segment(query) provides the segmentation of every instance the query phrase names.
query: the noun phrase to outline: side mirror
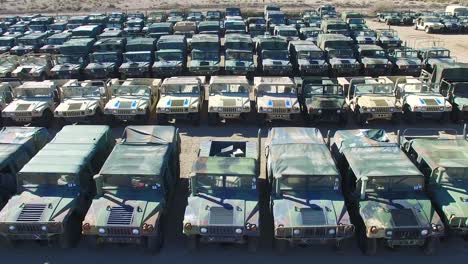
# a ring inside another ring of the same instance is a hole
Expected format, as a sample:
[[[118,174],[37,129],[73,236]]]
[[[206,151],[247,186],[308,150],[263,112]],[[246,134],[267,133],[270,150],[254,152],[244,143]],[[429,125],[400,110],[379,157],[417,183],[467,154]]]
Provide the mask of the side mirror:
[[[93,176],[93,180],[95,181],[96,185],[97,194],[101,196],[103,193],[103,180],[102,175],[96,174],[98,175]]]

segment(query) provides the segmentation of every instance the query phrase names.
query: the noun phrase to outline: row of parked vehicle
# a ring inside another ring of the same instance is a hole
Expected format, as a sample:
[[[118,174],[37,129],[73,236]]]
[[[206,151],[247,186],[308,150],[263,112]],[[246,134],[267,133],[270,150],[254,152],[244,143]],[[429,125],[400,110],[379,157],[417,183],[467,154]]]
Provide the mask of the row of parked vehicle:
[[[187,120],[198,126],[203,113],[208,112],[208,123],[212,125],[232,119],[238,119],[259,124],[272,120],[307,121],[312,123],[321,121],[334,122],[344,125],[352,118],[360,125],[364,125],[373,120],[390,120],[397,123],[403,118],[412,124],[419,118],[431,118],[444,122],[451,119],[455,122],[466,121],[468,116],[468,96],[466,87],[468,72],[467,64],[438,64],[432,73],[424,71],[420,77],[407,76],[349,77],[330,78],[326,77],[255,77],[252,81],[243,76],[212,76],[209,80],[204,77],[173,77],[164,79],[138,78],[122,80],[115,79],[78,81],[77,79],[19,82],[4,82],[0,84],[2,118],[3,124],[34,124],[49,127],[54,119],[63,124],[81,122],[95,124],[126,122],[150,123],[154,115],[159,125],[174,121]]]
[[[265,143],[266,179],[260,181],[261,138],[259,133],[257,142],[212,140],[202,143],[189,176],[189,192],[182,224],[182,233],[187,237],[189,249],[195,250],[200,242],[247,244],[250,251],[256,251],[264,223],[261,216],[272,215],[276,252],[285,253],[290,245],[308,245],[316,243],[330,243],[339,249],[346,240],[356,236],[364,245],[364,254],[376,255],[379,240],[389,247],[405,246],[420,246],[426,254],[434,254],[439,238],[451,235],[467,237],[466,190],[468,143],[465,125],[463,137],[444,133],[429,137],[407,132],[397,135],[397,141],[391,140],[383,129],[338,130],[331,141],[330,136],[325,140],[318,129],[298,127],[271,128]],[[0,139],[5,147],[2,157],[0,235],[10,246],[25,240],[56,242],[63,248],[75,247],[81,237],[93,246],[109,243],[138,244],[154,254],[162,248],[165,233],[174,232],[163,225],[174,205],[173,200],[180,177],[179,158],[181,141],[177,129],[171,126],[129,126],[125,128],[122,139],[115,145],[109,126],[96,126],[73,125],[63,127],[48,144],[48,133],[44,128],[24,127],[5,127],[0,130]],[[260,196],[269,197],[268,206],[260,206]]]

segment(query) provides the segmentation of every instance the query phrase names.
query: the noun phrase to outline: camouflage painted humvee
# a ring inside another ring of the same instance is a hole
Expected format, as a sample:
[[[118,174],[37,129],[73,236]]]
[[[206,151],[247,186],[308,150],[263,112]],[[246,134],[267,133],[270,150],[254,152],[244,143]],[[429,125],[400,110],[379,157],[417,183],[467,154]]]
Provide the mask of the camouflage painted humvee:
[[[365,45],[357,45],[358,59],[361,65],[362,74],[371,76],[386,75],[390,74],[392,69],[392,63],[388,59],[387,55],[384,49],[379,46],[373,45],[363,44]]]
[[[290,120],[294,121],[300,119],[300,106],[298,98],[296,85],[292,79],[288,77],[254,77],[254,96],[256,101],[257,121],[260,122],[264,122],[268,120]]]
[[[319,130],[315,128],[287,127],[283,128],[271,128],[266,144],[267,170],[267,177],[271,186],[270,209],[273,216],[274,237],[276,250],[283,253],[289,245],[323,243],[333,243],[335,247],[340,248],[344,239],[348,239],[354,235],[354,227],[350,219],[341,190],[341,176]]]
[[[220,54],[220,40],[217,35],[203,34],[194,35],[191,41],[191,46],[192,50],[190,55],[190,59],[187,66],[190,73],[197,75],[215,75],[220,72],[222,65]]]
[[[145,247],[152,253],[159,251],[163,244],[164,236],[164,224],[167,220],[168,209],[179,177],[179,166],[180,138],[176,129],[171,126],[129,126],[125,128],[122,141],[116,145],[98,174],[93,177],[96,182],[97,194],[94,198],[82,224],[82,232],[93,244],[98,245],[102,243],[134,243]]]
[[[306,120],[311,123],[320,122],[336,122],[342,125],[346,125],[347,121],[347,106],[345,102],[345,97],[343,91],[343,87],[339,85],[336,79],[331,79],[327,77],[303,77],[301,78],[295,78],[295,82],[298,88],[301,108]]]
[[[387,246],[392,248],[396,246],[421,246],[425,254],[433,254],[437,243],[443,232],[432,227],[438,225],[443,227],[442,221],[425,192],[425,185],[424,176],[406,156],[396,143],[391,142],[384,130],[373,129],[371,130],[342,130],[335,133],[332,149],[341,170],[343,191],[353,224],[356,226],[356,230],[365,254],[370,255],[376,254],[378,241],[383,240]]]
[[[59,120],[59,123],[71,123],[82,122],[94,124],[104,124],[104,108],[110,97],[111,81],[93,81],[89,80],[80,82],[76,79],[67,81],[64,85],[60,87],[61,93],[61,102],[54,111],[55,118]]]
[[[377,41],[378,45],[385,49],[393,49],[401,46],[402,41],[398,35],[397,31],[396,31],[392,29],[376,29]]]
[[[426,178],[427,187],[426,190],[437,210],[442,217],[444,224],[448,231],[464,237],[468,241],[468,206],[467,208],[468,195],[466,191],[468,188],[468,140],[466,136],[466,127],[465,125],[463,136],[457,136],[447,137],[451,130],[445,135],[438,133],[434,136],[415,136],[411,135],[411,131],[405,131],[401,138],[402,147],[410,158],[423,173]],[[444,225],[433,225],[432,228],[440,232],[444,231]],[[448,131],[440,131],[444,133]]]
[[[48,54],[29,54],[22,56],[22,59],[18,67],[12,72],[11,76],[23,80],[44,80],[49,77],[52,66],[51,56]]]
[[[4,206],[10,197],[15,194],[17,190],[16,175],[21,169],[49,140],[49,134],[45,128],[25,127],[4,127],[0,129],[0,171],[2,171],[0,185],[0,210]]]
[[[14,94],[14,88],[15,88],[20,85],[20,82],[1,82],[0,85],[0,112],[8,106],[13,100],[15,95]],[[3,120],[0,120],[0,126],[3,122]]]
[[[209,124],[214,125],[218,124],[223,119],[238,119],[247,120],[249,114],[251,110],[250,105],[250,97],[251,85],[245,76],[211,76],[210,83],[208,89],[209,96],[208,101],[208,120]]]
[[[205,77],[172,77],[164,80],[160,88],[160,99],[158,102],[156,110],[156,116],[158,124],[164,124],[174,119],[174,120],[181,119],[186,119],[191,121],[194,125],[198,125],[200,122],[200,116],[205,96],[204,95],[204,91]]]
[[[113,138],[108,126],[84,126],[75,125],[66,126],[19,171],[17,178],[19,188],[18,194],[12,197],[0,212],[0,234],[10,244],[20,240],[41,240],[47,242],[58,241],[61,247],[66,248],[75,246],[79,239],[81,223],[95,193],[93,175],[98,172],[103,163],[113,146]]]
[[[22,59],[20,56],[14,55],[1,55],[0,58],[0,78],[8,78],[12,77],[12,73],[20,64]]]
[[[360,69],[360,65],[356,58],[354,40],[349,37],[338,34],[320,34],[317,41],[317,46],[326,53],[327,59],[331,69],[331,74],[336,76],[341,75],[358,75]]]
[[[390,120],[396,123],[400,122],[402,115],[402,107],[400,98],[397,98],[394,93],[394,85],[390,80],[383,78],[360,77],[356,78],[343,78],[338,78],[338,82],[344,89],[346,96],[346,103],[349,107],[349,111],[354,115],[356,123],[362,126],[366,124],[369,121],[379,119]]]
[[[418,56],[418,52],[415,50],[410,48],[404,47],[405,48],[395,49],[388,54],[389,58],[393,65],[393,73],[399,74],[403,74],[415,76],[419,76],[421,72],[422,68],[422,61]]]
[[[112,90],[111,97],[104,107],[104,112],[108,124],[113,124],[122,121],[128,121],[126,122],[134,121],[146,124],[154,113],[155,107],[158,101],[159,93],[158,89],[161,84],[161,79],[134,78],[136,79],[118,80],[112,80],[111,86]]]
[[[240,244],[247,243],[249,251],[256,251],[260,234],[260,216],[259,193],[257,186],[257,180],[259,175],[260,135],[259,131],[258,142],[234,141],[210,141],[201,143],[200,149],[190,175],[190,194],[185,211],[183,223],[183,232],[188,238],[189,250],[195,250],[200,242],[211,243],[236,243]]]

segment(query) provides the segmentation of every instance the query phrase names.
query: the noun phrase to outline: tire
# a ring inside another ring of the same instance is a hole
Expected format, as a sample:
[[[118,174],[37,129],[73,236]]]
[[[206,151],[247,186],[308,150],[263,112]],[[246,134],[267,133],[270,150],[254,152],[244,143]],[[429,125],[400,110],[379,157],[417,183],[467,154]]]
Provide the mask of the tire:
[[[401,113],[393,113],[392,116],[391,120],[393,124],[399,124],[401,123],[402,115]]]
[[[257,252],[259,243],[259,238],[257,237],[248,237],[247,239],[247,243],[248,251],[252,253],[253,253]]]
[[[53,118],[53,115],[50,109],[46,109],[44,110],[39,122],[38,121],[38,125],[42,127],[49,128],[51,126]]]
[[[194,113],[192,114],[191,115],[191,121],[192,125],[197,126],[201,125],[200,124],[200,114],[198,113]]]
[[[430,27],[426,27],[425,30],[425,31],[427,34],[431,34],[432,33],[432,29]]]
[[[377,239],[375,238],[365,238],[365,254],[369,256],[372,256],[376,255],[377,249]]]
[[[415,122],[416,118],[416,114],[410,110],[410,108],[408,105],[404,107],[404,118],[406,122],[410,124]]]
[[[274,241],[274,245],[276,252],[280,255],[284,255],[289,247],[289,242],[287,240],[279,239],[275,239]]]
[[[199,237],[196,235],[189,235],[187,239],[187,246],[189,251],[192,252],[196,252],[198,250],[199,242]]]
[[[365,114],[361,114],[359,110],[360,109],[356,110],[355,116],[356,122],[360,127],[361,125],[361,127],[366,125],[367,121],[367,115]]]
[[[79,227],[80,222],[77,215],[73,213],[69,216],[68,220],[65,225],[63,233],[59,235],[59,244],[62,249],[67,249],[75,247],[76,245]]]
[[[434,237],[430,237],[426,239],[425,243],[422,247],[424,254],[429,256],[434,254],[436,250],[438,239]]]
[[[152,254],[158,254],[161,250],[163,246],[164,242],[164,236],[162,220],[160,218],[158,225],[158,231],[156,236],[152,236],[148,237],[147,238],[146,244],[148,252]]]
[[[219,115],[216,113],[208,113],[208,125],[212,126],[216,126],[219,122]]]
[[[462,113],[461,112],[457,107],[453,107],[452,111],[450,115],[452,122],[457,124],[461,123],[462,118],[461,117]]]
[[[157,124],[162,125],[166,125],[168,123],[168,119],[167,115],[162,113],[158,113],[157,115],[156,113],[156,118]]]
[[[450,113],[448,112],[443,112],[440,119],[440,122],[443,124],[447,123],[450,119]]]

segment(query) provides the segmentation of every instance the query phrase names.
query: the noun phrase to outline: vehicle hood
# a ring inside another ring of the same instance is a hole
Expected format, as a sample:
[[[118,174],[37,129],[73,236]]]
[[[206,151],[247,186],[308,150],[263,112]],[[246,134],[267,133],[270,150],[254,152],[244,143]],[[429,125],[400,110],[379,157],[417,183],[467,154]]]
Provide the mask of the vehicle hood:
[[[421,60],[417,59],[399,59],[395,62],[397,66],[412,66],[414,65],[421,66]]]
[[[307,106],[308,109],[312,108],[315,109],[339,109],[343,108],[345,101],[346,100],[342,97],[334,96],[314,96],[310,98],[306,98],[305,102]]]
[[[48,107],[49,107],[49,101],[52,99],[40,98],[36,98],[32,99],[17,99],[10,103],[3,111],[6,112],[26,112],[41,111]]]
[[[116,66],[116,63],[114,62],[107,62],[105,63],[89,63],[87,67],[86,65],[86,69],[111,69]]]
[[[239,107],[250,106],[250,100],[248,95],[244,96],[240,95],[232,96],[221,95],[217,94],[218,95],[210,95],[208,102],[208,106],[211,107]]]
[[[391,96],[360,96],[358,100],[359,101],[359,105],[369,107],[393,107],[396,105],[396,101],[395,97]]]
[[[219,60],[193,60],[190,62],[190,66],[193,67],[200,67],[219,66]]]
[[[11,73],[16,74],[31,74],[39,72],[45,71],[46,66],[32,65],[20,65]]]
[[[69,71],[77,71],[81,69],[83,67],[79,64],[70,64],[66,63],[68,64],[63,64],[55,65],[51,70],[52,72]]]
[[[459,97],[455,97],[454,99],[454,103],[457,104],[460,109],[463,109],[464,107],[468,107],[468,98]]]
[[[377,58],[363,57],[361,60],[364,65],[371,64],[381,65],[385,65],[389,62],[388,59],[384,58]]]
[[[262,62],[264,66],[290,66],[291,64],[289,60],[280,60],[268,59],[264,59]]]
[[[182,61],[155,61],[153,67],[162,67],[160,68],[169,67],[182,67]]]
[[[290,108],[294,106],[298,106],[298,101],[297,97],[293,95],[289,95],[281,94],[282,95],[272,96],[266,95],[259,97],[257,97],[257,106],[260,107],[270,107],[268,108],[275,107]]]
[[[142,109],[149,107],[149,97],[127,96],[121,96],[119,97],[115,97],[110,100],[105,106],[106,111],[107,110],[128,109],[132,110],[133,109]]]
[[[311,58],[312,59],[299,59],[298,62],[299,65],[326,65],[326,61],[323,59],[319,58],[315,59]]]
[[[199,98],[198,95],[193,94],[192,96],[188,94],[186,95],[167,95],[161,96],[158,102],[157,107],[191,107],[198,106],[199,102]]]
[[[438,94],[431,94],[417,93],[411,94],[407,93],[409,94],[405,94],[404,99],[406,103],[413,106],[432,107],[436,106],[443,107],[450,104],[442,95]]]
[[[427,60],[427,64],[431,65],[442,64],[446,63],[449,64],[455,63],[455,60],[452,58],[431,58]]]
[[[356,41],[359,42],[363,42],[371,44],[372,42],[372,44],[376,42],[376,37],[361,36],[357,36],[359,37],[356,37]]]
[[[334,65],[339,64],[355,64],[357,63],[356,59],[352,58],[332,58],[328,60],[331,62],[329,63]]]
[[[244,61],[230,60],[226,60],[225,62],[225,66],[228,67],[243,67],[250,68],[254,66],[254,65],[253,61]]]
[[[133,68],[149,68],[150,64],[150,62],[126,62],[121,65],[120,68],[128,69]]]
[[[424,22],[425,26],[434,27],[443,27],[444,25],[442,23],[438,22],[425,22],[425,24]]]
[[[400,41],[400,38],[395,36],[391,37],[393,36],[383,36],[379,37],[379,40],[383,42],[395,42]]]
[[[71,99],[66,99],[54,110],[60,112],[73,111],[77,111],[94,110],[97,106],[99,102],[99,99],[83,98],[82,99],[78,98],[75,98]]]
[[[445,187],[433,188],[431,192],[435,201],[441,208],[446,218],[450,221],[451,218],[456,217],[468,218],[468,194],[466,193],[466,189],[468,186],[463,186],[457,187],[447,186]]]

